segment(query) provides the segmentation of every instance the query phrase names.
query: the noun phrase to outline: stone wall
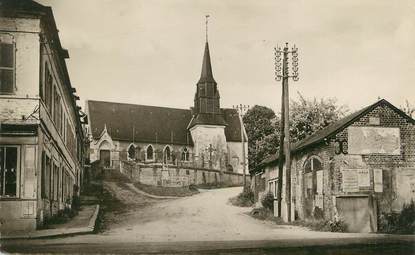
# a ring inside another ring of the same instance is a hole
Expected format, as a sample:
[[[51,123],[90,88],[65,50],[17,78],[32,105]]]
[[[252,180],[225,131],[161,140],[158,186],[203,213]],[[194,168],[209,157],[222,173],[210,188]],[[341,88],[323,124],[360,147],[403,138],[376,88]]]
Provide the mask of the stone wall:
[[[165,184],[164,180],[173,180],[181,183],[176,185],[177,186],[199,185],[204,184],[222,184],[232,186],[239,186],[243,185],[243,175],[238,173],[229,172],[203,168],[170,165],[164,166],[159,163],[134,163],[125,161],[121,161],[120,168],[120,172],[133,180],[144,184],[161,186]],[[249,181],[248,176],[246,181]]]

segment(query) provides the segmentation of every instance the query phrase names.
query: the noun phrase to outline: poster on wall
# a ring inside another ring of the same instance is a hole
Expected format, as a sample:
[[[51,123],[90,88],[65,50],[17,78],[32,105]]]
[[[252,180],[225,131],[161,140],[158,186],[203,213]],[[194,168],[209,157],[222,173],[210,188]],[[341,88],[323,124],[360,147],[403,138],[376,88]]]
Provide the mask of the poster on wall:
[[[357,169],[358,186],[359,187],[370,187],[370,176],[369,169]]]
[[[317,193],[319,194],[323,194],[323,172],[321,169],[320,171],[316,171],[317,185]]]
[[[324,209],[323,206],[324,202],[323,201],[323,195],[319,194],[318,193],[315,197],[315,206],[321,208],[319,209]]]
[[[377,192],[383,192],[383,174],[382,169],[375,169],[373,170],[374,178],[374,191]]]
[[[357,154],[362,155],[375,154],[400,155],[400,132],[399,128],[367,127],[348,127],[348,154]]]
[[[343,169],[342,172],[342,188],[343,192],[357,192],[359,191],[358,186],[358,178],[356,169]]]

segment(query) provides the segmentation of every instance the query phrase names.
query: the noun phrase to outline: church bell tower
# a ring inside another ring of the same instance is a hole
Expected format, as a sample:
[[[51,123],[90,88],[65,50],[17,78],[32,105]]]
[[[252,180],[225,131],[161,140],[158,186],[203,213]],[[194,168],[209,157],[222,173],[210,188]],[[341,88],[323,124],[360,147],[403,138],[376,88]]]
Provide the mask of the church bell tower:
[[[196,87],[196,91],[194,101],[193,116],[188,128],[191,134],[194,144],[194,151],[198,161],[205,165],[208,164],[215,169],[219,169],[223,163],[227,150],[225,132],[225,128],[227,125],[220,107],[220,97],[216,82],[213,76],[207,33],[206,34],[206,40],[202,65],[201,75]]]

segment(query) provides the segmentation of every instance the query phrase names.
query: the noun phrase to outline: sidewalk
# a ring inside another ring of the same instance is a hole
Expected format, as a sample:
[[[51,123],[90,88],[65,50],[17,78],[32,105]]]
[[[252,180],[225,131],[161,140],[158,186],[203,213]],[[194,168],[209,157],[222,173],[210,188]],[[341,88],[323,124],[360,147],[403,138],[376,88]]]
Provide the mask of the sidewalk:
[[[81,207],[81,209],[77,215],[69,221],[63,224],[49,225],[49,229],[44,229],[38,230],[31,232],[18,232],[6,234],[0,236],[0,240],[9,239],[17,239],[38,238],[78,234],[93,233],[94,229],[99,210],[99,205],[86,205]]]

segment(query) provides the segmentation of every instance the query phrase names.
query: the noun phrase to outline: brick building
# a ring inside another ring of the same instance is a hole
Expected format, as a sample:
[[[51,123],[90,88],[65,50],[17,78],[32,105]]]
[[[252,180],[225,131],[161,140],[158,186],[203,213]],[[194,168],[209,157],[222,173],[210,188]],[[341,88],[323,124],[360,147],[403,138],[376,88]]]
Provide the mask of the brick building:
[[[291,193],[291,211],[292,219],[305,219],[316,218],[333,219],[339,217],[347,223],[350,232],[376,232],[378,219],[384,213],[401,210],[404,203],[408,203],[415,198],[415,121],[403,112],[385,100],[381,100],[344,118],[300,141],[292,146]],[[265,159],[258,168],[251,173],[253,186],[258,200],[265,192],[272,192],[277,199],[278,177],[278,155]],[[282,193],[282,217],[287,221],[285,195],[285,168],[284,170]],[[278,209],[276,200],[274,215]]]
[[[69,205],[76,189],[74,185],[80,185],[83,165],[83,145],[84,136],[82,131],[80,109],[76,104],[75,90],[71,85],[65,61],[69,57],[68,52],[61,46],[56,25],[51,8],[39,4],[30,0],[0,0],[0,232],[17,231],[30,231],[43,224],[45,219],[52,216]]]

